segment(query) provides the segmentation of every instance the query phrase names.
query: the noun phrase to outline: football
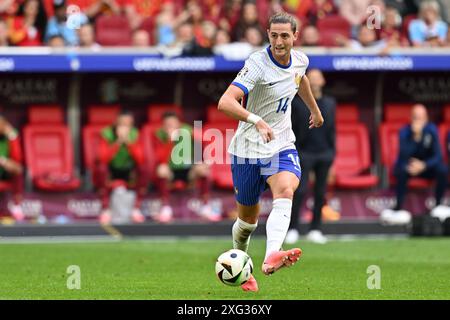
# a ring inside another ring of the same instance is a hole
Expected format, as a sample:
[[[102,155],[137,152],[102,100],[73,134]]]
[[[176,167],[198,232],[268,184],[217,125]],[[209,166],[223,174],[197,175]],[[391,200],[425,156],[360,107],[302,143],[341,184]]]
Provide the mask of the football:
[[[253,265],[252,261],[250,257],[246,252],[236,249],[232,249],[221,254],[218,258],[216,262],[215,270],[218,277],[220,281],[227,285],[234,286],[239,286],[243,284],[249,280],[253,271]]]

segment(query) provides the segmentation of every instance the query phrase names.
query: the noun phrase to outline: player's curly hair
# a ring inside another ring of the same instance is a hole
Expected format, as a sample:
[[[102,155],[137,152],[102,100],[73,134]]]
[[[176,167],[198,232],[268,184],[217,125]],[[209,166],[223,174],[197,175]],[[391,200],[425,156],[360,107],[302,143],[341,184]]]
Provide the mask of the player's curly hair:
[[[285,12],[281,12],[275,14],[270,17],[269,22],[269,30],[272,24],[282,24],[289,23],[291,24],[291,28],[294,34],[297,30],[297,22],[295,18],[291,15]]]

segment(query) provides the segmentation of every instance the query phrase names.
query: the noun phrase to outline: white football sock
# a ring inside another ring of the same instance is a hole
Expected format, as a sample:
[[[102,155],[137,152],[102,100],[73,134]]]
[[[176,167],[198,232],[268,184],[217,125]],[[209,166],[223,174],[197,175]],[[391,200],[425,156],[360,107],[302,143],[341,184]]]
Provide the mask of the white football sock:
[[[287,233],[289,227],[290,221],[292,204],[292,200],[287,198],[281,198],[273,200],[273,207],[267,220],[266,225],[267,240],[265,260],[273,251],[279,251],[281,248]]]
[[[233,244],[233,248],[236,249],[243,250],[241,251],[247,252],[248,246],[249,246],[250,238],[251,233],[255,230],[257,226],[257,222],[254,224],[250,224],[244,221],[239,218],[238,217],[235,223],[234,223],[232,228]]]

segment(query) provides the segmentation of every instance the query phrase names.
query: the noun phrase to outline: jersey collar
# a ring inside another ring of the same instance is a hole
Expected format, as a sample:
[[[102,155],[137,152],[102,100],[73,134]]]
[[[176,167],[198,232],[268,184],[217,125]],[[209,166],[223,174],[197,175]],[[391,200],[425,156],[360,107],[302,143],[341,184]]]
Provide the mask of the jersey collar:
[[[292,63],[292,55],[290,55],[289,65],[283,65],[276,61],[272,54],[271,49],[270,51],[271,46],[268,46],[266,49],[269,56],[272,62],[277,66],[283,69],[286,69],[290,67]]]

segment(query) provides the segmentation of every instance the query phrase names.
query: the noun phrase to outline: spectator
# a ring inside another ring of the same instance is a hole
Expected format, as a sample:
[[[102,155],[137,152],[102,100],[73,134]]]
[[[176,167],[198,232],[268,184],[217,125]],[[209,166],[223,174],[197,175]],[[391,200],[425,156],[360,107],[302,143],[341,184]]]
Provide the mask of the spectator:
[[[3,0],[1,1],[0,2],[0,18],[4,18],[5,19],[14,15],[16,15],[15,14],[17,10],[17,1],[15,0]]]
[[[307,74],[311,87],[314,96],[325,120],[323,126],[313,130],[309,130],[310,115],[308,109],[302,100],[297,97],[292,101],[292,118],[293,130],[296,136],[296,148],[301,151],[301,155],[300,160],[302,168],[302,172],[300,185],[294,194],[290,227],[286,237],[286,242],[291,244],[297,241],[299,236],[299,217],[301,206],[308,190],[310,172],[314,172],[315,176],[313,217],[307,239],[317,243],[326,243],[328,239],[321,233],[321,218],[322,210],[325,204],[325,195],[329,170],[333,162],[336,151],[335,144],[336,137],[335,126],[335,116],[336,102],[334,98],[323,94],[323,88],[326,82],[322,72],[317,69],[311,69]]]
[[[79,44],[79,39],[77,34],[76,29],[68,27],[67,22],[66,24],[67,19],[66,14],[67,9],[67,5],[65,0],[53,0],[53,5],[55,16],[48,21],[45,38],[47,43],[51,37],[55,35],[59,35],[63,38],[65,45],[70,46],[75,46]],[[81,25],[87,22],[87,18],[84,14],[80,14],[78,23]]]
[[[219,28],[226,30],[230,34],[234,29],[240,18],[242,5],[243,0],[226,0],[222,8],[221,17],[219,21]]]
[[[17,132],[8,121],[4,115],[0,114],[0,181],[7,181],[12,184],[13,200],[9,207],[11,215],[18,221],[24,220],[24,215],[22,211],[21,203],[23,194],[23,178],[22,155],[20,143]]]
[[[215,24],[211,21],[204,21],[202,25],[202,33],[203,41],[200,45],[205,48],[207,48],[210,50],[210,54],[212,54],[212,50],[215,44],[215,36],[217,32],[217,28]]]
[[[177,18],[176,25],[183,24],[187,22],[191,24],[192,26],[196,42],[196,43],[203,44],[203,31],[202,27],[203,21],[203,15],[202,10],[198,3],[192,1],[187,3],[186,8]]]
[[[145,30],[141,30],[135,30],[132,35],[132,46],[135,47],[144,48],[148,48],[150,45],[150,37],[149,33]]]
[[[0,47],[4,47],[9,46],[8,35],[9,37],[8,30],[8,26],[6,22],[2,19],[0,17]]]
[[[215,45],[218,46],[219,46],[231,43],[230,42],[230,36],[226,30],[222,29],[218,29],[215,36]]]
[[[214,221],[220,220],[221,214],[208,204],[209,192],[209,167],[205,164],[193,164],[192,153],[194,140],[192,139],[193,133],[193,128],[187,124],[182,123],[176,114],[172,112],[166,112],[162,118],[162,126],[155,132],[154,139],[155,154],[157,165],[156,171],[157,181],[157,186],[163,204],[160,211],[155,217],[156,221],[167,222],[173,219],[173,211],[169,203],[169,192],[170,186],[179,181],[185,184],[193,183],[197,183],[201,198],[203,204],[199,212],[201,216],[209,220]]]
[[[10,42],[15,45],[22,46],[38,46],[42,45],[43,37],[45,33],[47,22],[47,17],[43,6],[41,0],[25,0],[20,6],[16,17],[11,18],[12,20],[10,35]]]
[[[195,36],[194,31],[194,27],[190,22],[185,22],[181,25],[180,25],[178,30],[176,46],[181,49],[181,56],[209,56],[213,54],[212,47],[207,47],[200,44]],[[205,39],[202,34],[202,42],[206,43]]]
[[[411,123],[400,130],[399,137],[399,154],[394,169],[394,174],[397,180],[396,193],[396,205],[394,209],[389,209],[383,210],[380,217],[383,222],[393,224],[407,224],[411,219],[411,214],[402,208],[407,190],[407,184],[410,177],[419,177],[429,179],[435,179],[437,182],[435,190],[436,207],[431,211],[432,215],[434,210],[446,210],[446,207],[441,206],[441,201],[447,186],[448,168],[444,165],[441,152],[438,131],[435,124],[429,122],[426,107],[420,103],[413,106],[411,114]]]
[[[315,26],[309,25],[304,28],[302,33],[300,45],[306,47],[310,47],[319,46],[320,44],[320,35],[318,30]]]
[[[189,43],[193,41],[195,41],[195,37],[194,33],[193,26],[192,24],[188,22],[184,22],[177,27],[176,32],[176,37],[175,46],[179,47],[181,48],[185,46]]]
[[[53,34],[47,41],[47,46],[51,47],[52,48],[63,48],[65,47],[65,43],[64,39],[61,35],[57,34]]]
[[[440,15],[439,4],[435,1],[425,1],[420,4],[419,18],[412,21],[409,26],[409,37],[414,47],[433,46],[441,46],[445,44],[446,36],[448,28],[447,24],[440,19]]]
[[[259,28],[252,27],[248,27],[245,31],[244,36],[244,41],[245,41],[254,47],[261,47],[264,43],[264,38]]]
[[[381,53],[386,49],[387,45],[386,40],[377,40],[376,32],[375,29],[371,29],[364,24],[359,27],[358,35],[357,40],[349,39],[339,36],[337,39],[337,42],[345,46],[357,51],[361,50],[365,48],[369,48],[374,49]]]
[[[242,10],[241,18],[233,31],[233,39],[236,41],[240,41],[245,38],[245,32],[248,28],[252,27],[258,29],[261,34],[263,34],[263,31],[259,22],[258,17],[258,13],[256,5],[254,2],[248,2],[243,5]]]
[[[312,4],[307,14],[308,22],[312,25],[316,25],[318,20],[320,20],[330,15],[333,15],[337,13],[337,10],[332,0],[313,0]]]
[[[139,139],[139,133],[138,129],[134,127],[134,117],[130,112],[122,111],[117,118],[116,122],[112,125],[103,129],[101,133],[101,140],[99,150],[99,159],[98,164],[94,173],[94,182],[102,199],[103,212],[100,216],[100,222],[106,224],[111,221],[111,211],[109,207],[109,199],[110,191],[116,187],[124,187],[136,189],[137,197],[131,217],[133,221],[139,223],[144,221],[145,219],[140,210],[140,203],[147,190],[147,177],[141,143]]]
[[[78,31],[79,37],[79,42],[80,47],[85,48],[89,48],[95,50],[97,50],[101,48],[99,44],[95,42],[95,35],[93,26],[91,24],[87,23],[88,24],[83,24]]]
[[[392,47],[409,46],[408,40],[402,33],[402,18],[396,8],[388,6],[385,11],[381,28],[379,32],[378,38],[386,42]]]
[[[157,16],[156,21],[156,28],[155,32],[157,40],[157,45],[173,45],[176,39],[175,30],[175,25],[176,21],[175,17],[174,4],[169,2],[162,6],[161,13]]]

